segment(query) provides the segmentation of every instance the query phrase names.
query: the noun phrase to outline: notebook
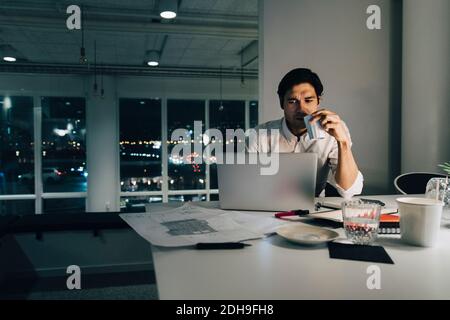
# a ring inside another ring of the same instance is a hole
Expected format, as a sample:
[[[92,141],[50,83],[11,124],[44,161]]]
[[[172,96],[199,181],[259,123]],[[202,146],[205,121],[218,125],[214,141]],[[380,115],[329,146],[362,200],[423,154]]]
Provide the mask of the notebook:
[[[381,234],[400,234],[400,218],[398,214],[398,209],[395,207],[382,207],[381,212],[380,219],[380,223],[378,233]],[[331,210],[333,211],[316,212],[310,215],[314,218],[329,220],[334,222],[343,223],[342,210]],[[320,207],[340,209],[341,207],[341,202],[344,200],[337,198],[339,199],[324,199],[320,203]],[[384,205],[381,201],[380,204]],[[377,202],[377,200],[371,200]]]
[[[400,234],[400,218],[396,211],[393,214],[392,210],[382,209],[382,213],[380,216],[380,221],[378,233],[381,234]],[[338,223],[343,223],[342,212],[341,210],[336,210],[332,211],[324,212],[319,212],[311,214],[310,216],[317,219],[323,219],[332,221]]]

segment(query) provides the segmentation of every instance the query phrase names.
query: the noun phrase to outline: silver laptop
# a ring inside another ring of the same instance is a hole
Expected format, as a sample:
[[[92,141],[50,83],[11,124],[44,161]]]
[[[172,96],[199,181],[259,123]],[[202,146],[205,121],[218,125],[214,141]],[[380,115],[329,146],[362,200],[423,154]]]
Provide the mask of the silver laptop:
[[[262,211],[283,211],[303,209],[314,211],[314,200],[317,169],[317,154],[313,153],[279,153],[279,165],[278,172],[273,175],[261,175],[260,169],[267,166],[260,164],[217,164],[220,207],[224,209],[232,209]]]

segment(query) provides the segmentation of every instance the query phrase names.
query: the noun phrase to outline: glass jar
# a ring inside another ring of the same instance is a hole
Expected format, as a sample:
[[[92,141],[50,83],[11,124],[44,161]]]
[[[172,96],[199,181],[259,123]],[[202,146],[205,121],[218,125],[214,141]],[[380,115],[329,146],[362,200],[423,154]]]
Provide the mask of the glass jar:
[[[431,198],[439,200],[444,202],[442,218],[446,220],[450,220],[450,183],[448,178],[432,178],[427,183],[425,195],[427,198]]]

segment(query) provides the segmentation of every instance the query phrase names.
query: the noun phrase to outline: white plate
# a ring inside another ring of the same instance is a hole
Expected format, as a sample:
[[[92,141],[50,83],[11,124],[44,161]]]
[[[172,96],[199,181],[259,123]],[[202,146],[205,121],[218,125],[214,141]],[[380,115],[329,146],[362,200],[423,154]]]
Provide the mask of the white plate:
[[[283,226],[277,229],[277,234],[286,239],[292,242],[303,244],[319,244],[328,242],[336,239],[340,236],[337,232],[330,230],[322,228],[297,224],[291,224],[289,225]]]

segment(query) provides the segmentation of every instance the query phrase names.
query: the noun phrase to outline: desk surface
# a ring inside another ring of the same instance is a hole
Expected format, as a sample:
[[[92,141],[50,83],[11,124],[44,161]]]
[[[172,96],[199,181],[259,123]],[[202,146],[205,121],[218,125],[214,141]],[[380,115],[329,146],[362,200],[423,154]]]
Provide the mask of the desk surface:
[[[224,250],[200,251],[190,248],[165,248],[152,246],[157,285],[160,299],[450,299],[450,223],[441,227],[438,246],[431,248],[423,248],[404,245],[398,237],[392,236],[377,239],[377,243],[383,246],[394,261],[394,265],[330,259],[327,246],[307,247],[292,244],[276,235],[264,239],[248,241],[253,246],[238,250]],[[381,290],[369,290],[366,285],[368,277],[367,268],[372,265],[378,265],[381,271]],[[399,195],[364,197],[380,199],[388,205],[395,205],[395,199]],[[162,206],[175,206],[172,204],[149,206],[150,210]],[[208,206],[217,206],[217,202],[198,204]],[[337,230],[344,237],[343,228]],[[271,213],[257,213],[271,216]]]

